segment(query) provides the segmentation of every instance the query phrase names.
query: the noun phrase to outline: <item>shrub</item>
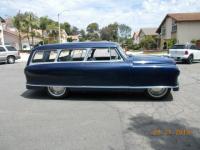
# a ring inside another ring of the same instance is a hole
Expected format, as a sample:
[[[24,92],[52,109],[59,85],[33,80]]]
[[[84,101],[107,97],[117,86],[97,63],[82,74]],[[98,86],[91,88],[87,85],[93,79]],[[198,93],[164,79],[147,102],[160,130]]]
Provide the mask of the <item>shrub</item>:
[[[151,36],[145,36],[140,42],[140,46],[144,48],[145,49],[153,49],[157,48],[157,46],[155,38],[154,38]]]

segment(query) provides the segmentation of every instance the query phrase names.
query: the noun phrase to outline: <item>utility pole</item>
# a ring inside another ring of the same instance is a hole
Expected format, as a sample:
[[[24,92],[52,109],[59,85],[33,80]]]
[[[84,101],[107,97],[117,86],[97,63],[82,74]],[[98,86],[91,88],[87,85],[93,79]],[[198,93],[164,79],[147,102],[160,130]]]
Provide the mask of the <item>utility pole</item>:
[[[60,13],[58,13],[58,22],[59,34],[59,43],[61,43],[61,39],[60,26],[60,20],[59,16],[60,18]]]
[[[59,43],[61,43],[61,35],[60,22],[60,16],[63,12],[68,11],[70,10],[64,10],[56,15],[58,15],[58,23],[59,37]]]

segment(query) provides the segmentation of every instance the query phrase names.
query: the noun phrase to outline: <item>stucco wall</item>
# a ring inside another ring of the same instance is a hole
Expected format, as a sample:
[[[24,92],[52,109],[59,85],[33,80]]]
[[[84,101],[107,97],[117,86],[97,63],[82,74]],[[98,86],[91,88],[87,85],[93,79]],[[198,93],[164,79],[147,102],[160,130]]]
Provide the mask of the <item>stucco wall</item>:
[[[188,42],[191,42],[192,39],[200,39],[200,22],[181,22],[177,23],[177,39],[180,44],[184,44]]]
[[[171,37],[172,23],[172,18],[168,18],[170,17],[166,18],[165,22],[163,23],[162,27],[165,27],[165,34],[161,36],[163,37],[160,37],[164,40],[165,39],[170,39]]]
[[[18,37],[12,35],[8,33],[5,33],[4,31],[4,40],[6,44],[9,44],[13,46],[17,49],[19,49],[19,42]]]

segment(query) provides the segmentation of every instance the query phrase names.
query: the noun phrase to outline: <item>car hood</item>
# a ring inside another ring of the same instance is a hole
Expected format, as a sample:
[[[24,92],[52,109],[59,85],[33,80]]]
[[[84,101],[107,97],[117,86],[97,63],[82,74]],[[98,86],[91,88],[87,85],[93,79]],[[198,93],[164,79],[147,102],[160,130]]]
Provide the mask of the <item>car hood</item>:
[[[142,55],[138,55],[136,56],[132,56],[128,57],[133,61],[134,64],[176,64],[174,60],[168,57],[162,56],[158,56]]]

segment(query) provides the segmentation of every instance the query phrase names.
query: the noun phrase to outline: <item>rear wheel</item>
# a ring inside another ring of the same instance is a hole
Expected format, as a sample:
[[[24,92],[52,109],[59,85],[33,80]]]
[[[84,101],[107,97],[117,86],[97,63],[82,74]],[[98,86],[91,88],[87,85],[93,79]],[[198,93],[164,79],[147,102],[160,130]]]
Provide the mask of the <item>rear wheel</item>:
[[[152,99],[161,99],[169,95],[169,94],[171,90],[172,89],[166,88],[150,88],[146,90],[146,92],[147,96],[151,98]]]
[[[7,61],[8,64],[14,64],[15,62],[15,57],[13,56],[8,56]]]
[[[47,91],[48,95],[54,98],[57,98],[58,99],[66,97],[68,95],[68,91],[65,87],[57,86],[49,86],[48,88],[47,86]]]
[[[192,64],[193,62],[193,55],[190,55],[187,60],[188,65],[189,64]]]

